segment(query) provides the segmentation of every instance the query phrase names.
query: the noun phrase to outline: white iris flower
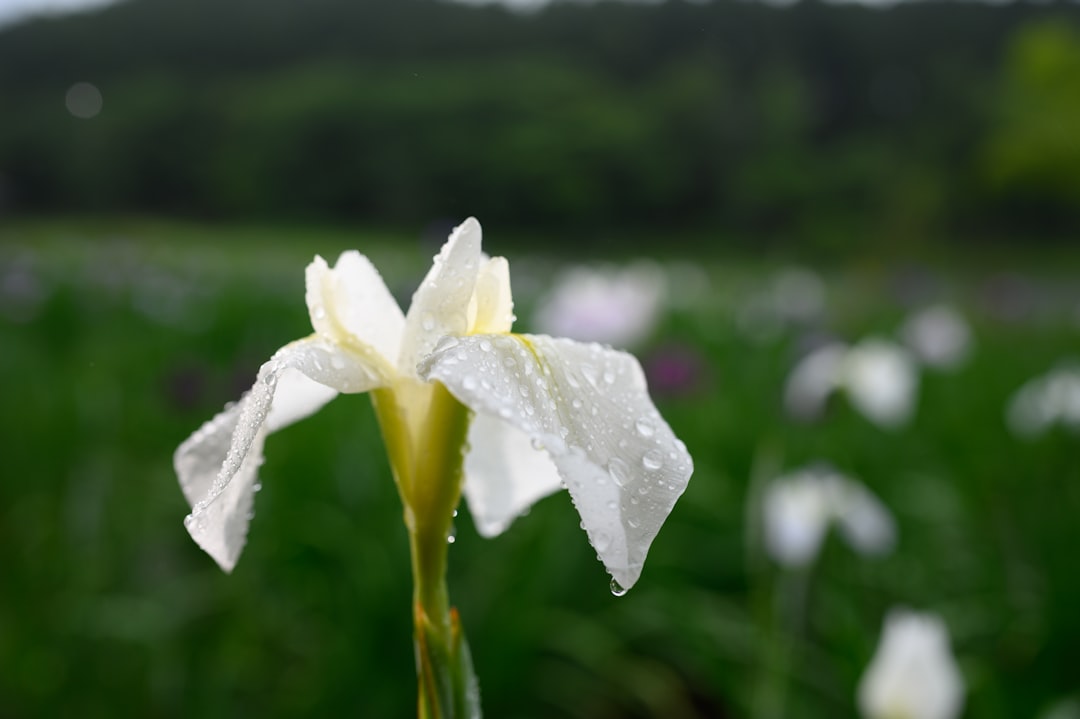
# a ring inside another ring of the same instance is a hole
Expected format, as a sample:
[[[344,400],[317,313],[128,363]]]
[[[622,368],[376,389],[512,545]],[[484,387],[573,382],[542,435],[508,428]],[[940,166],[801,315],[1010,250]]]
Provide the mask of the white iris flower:
[[[614,581],[626,590],[637,581],[650,544],[692,475],[692,458],[650,401],[641,367],[632,356],[600,345],[510,332],[513,319],[508,262],[481,254],[481,225],[471,217],[453,231],[403,315],[371,261],[355,251],[343,253],[332,269],[318,256],[306,269],[306,299],[315,333],[282,347],[259,371],[256,383],[242,399],[204,425],[176,450],[175,466],[192,511],[184,522],[195,541],[227,571],[234,567],[245,541],[265,436],[311,414],[338,395],[371,392],[411,531],[423,523],[420,515],[457,498],[459,489],[438,486],[447,465],[464,466],[464,493],[481,535],[496,536],[535,501],[565,486],[579,512],[588,537]]]
[[[956,661],[951,652],[948,631],[942,619],[934,614],[913,612],[906,610],[892,610],[886,619],[880,643],[858,687],[857,699],[861,715],[867,719],[953,719],[960,714],[964,701],[964,682]]]
[[[799,470],[773,480],[766,487],[763,497],[765,544],[768,553],[780,564],[790,567],[805,567],[817,557],[830,525],[836,524],[845,540],[858,552],[868,555],[883,555],[892,550],[896,542],[896,529],[894,517],[881,501],[862,484],[827,467],[821,466]]]

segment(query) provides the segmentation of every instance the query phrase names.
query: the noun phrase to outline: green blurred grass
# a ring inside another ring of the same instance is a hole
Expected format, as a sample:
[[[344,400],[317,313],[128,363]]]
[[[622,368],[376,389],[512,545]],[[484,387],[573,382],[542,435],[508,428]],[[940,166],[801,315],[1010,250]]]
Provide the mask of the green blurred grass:
[[[780,391],[803,337],[795,330],[752,342],[733,321],[740,303],[775,271],[780,259],[697,259],[711,283],[693,305],[674,310],[651,343],[695,347],[704,354],[708,378],[693,395],[657,398],[662,411],[695,457],[696,474],[650,553],[641,583],[624,598],[614,599],[565,495],[545,499],[497,540],[480,540],[462,510],[451,558],[450,591],[468,630],[488,717],[831,717],[854,715],[854,687],[876,643],[884,613],[896,603],[937,611],[946,617],[969,686],[967,717],[1026,716],[1080,686],[1080,581],[1075,556],[1080,495],[1077,437],[1060,430],[1034,441],[1017,441],[1004,428],[1003,407],[1016,387],[1078,351],[1076,264],[1017,256],[895,266],[862,258],[821,267],[828,282],[830,315],[821,329],[849,339],[895,331],[908,305],[934,295],[952,298],[973,320],[977,344],[971,363],[954,374],[924,373],[916,420],[896,433],[878,430],[839,400],[819,425],[793,424],[781,414]],[[234,574],[225,576],[190,540],[180,523],[187,510],[172,473],[171,452],[190,432],[248,386],[257,368],[278,346],[307,332],[302,269],[312,256],[355,246],[371,256],[404,303],[436,250],[407,232],[176,224],[165,220],[30,221],[0,228],[0,388],[3,471],[0,500],[0,716],[409,716],[414,710],[408,550],[397,498],[367,398],[346,397],[270,439],[248,547]],[[753,479],[822,458],[866,482],[896,513],[901,531],[898,551],[883,560],[863,559],[832,538],[815,568],[799,576],[781,573],[763,557],[747,503]],[[518,287],[543,287],[552,267],[571,258],[515,254],[492,238],[487,250],[508,253]],[[1022,316],[1013,316],[986,297],[1000,283],[1029,294]],[[530,293],[517,306],[527,330]],[[910,275],[934,280],[905,292]]]

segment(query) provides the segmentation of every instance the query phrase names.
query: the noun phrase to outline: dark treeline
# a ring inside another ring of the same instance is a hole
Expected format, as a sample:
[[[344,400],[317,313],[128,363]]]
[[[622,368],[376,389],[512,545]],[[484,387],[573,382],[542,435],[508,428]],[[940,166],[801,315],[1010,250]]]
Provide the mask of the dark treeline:
[[[1066,237],[1080,225],[1080,4],[984,4],[919,2],[883,10],[805,2],[783,9],[747,2],[555,5],[533,16],[419,0],[133,0],[95,14],[32,22],[0,32],[0,197],[7,212],[130,211],[238,218],[338,219],[393,223],[475,214],[508,225],[590,233],[596,230],[717,230],[752,238],[798,238],[833,247],[856,241],[919,242],[927,238]],[[104,100],[99,114],[84,120],[65,109],[65,93],[75,82],[92,82]]]

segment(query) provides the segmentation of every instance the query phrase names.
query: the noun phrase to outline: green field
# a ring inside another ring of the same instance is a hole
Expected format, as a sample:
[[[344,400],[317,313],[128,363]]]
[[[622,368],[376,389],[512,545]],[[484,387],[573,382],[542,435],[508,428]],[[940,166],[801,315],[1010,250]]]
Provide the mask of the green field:
[[[1003,421],[1007,401],[1024,382],[1080,355],[1080,265],[1075,257],[975,256],[936,261],[852,259],[815,267],[827,284],[827,312],[814,323],[747,324],[742,309],[792,258],[728,258],[661,258],[674,273],[672,304],[649,341],[635,351],[646,365],[657,349],[677,347],[700,358],[699,373],[688,391],[657,394],[656,403],[695,458],[696,472],[651,551],[640,583],[625,597],[615,599],[565,493],[547,498],[496,540],[479,539],[464,508],[451,554],[450,590],[468,631],[487,717],[854,717],[855,687],[876,645],[885,613],[898,604],[943,615],[967,685],[966,717],[1032,717],[1080,690],[1079,437],[1060,427],[1030,441],[1014,438]],[[234,574],[226,575],[190,541],[181,521],[188,510],[172,472],[171,453],[196,427],[249,386],[259,365],[279,346],[310,331],[303,299],[303,267],[316,252],[330,259],[349,246],[368,254],[405,302],[438,246],[418,242],[416,229],[388,231],[200,226],[142,219],[0,224],[0,431],[4,468],[0,488],[0,717],[410,716],[415,709],[408,547],[398,500],[368,399],[350,395],[269,440],[248,546]],[[956,305],[972,324],[976,344],[969,362],[954,372],[924,371],[913,422],[892,432],[874,426],[839,397],[816,424],[788,420],[781,404],[784,381],[810,337],[892,336],[910,310],[944,299]],[[869,486],[893,511],[900,531],[897,549],[884,559],[864,558],[832,535],[811,570],[782,571],[763,553],[755,489],[772,475],[824,459]],[[528,331],[533,304],[555,270],[570,260],[489,235],[486,249],[509,258],[521,331]]]

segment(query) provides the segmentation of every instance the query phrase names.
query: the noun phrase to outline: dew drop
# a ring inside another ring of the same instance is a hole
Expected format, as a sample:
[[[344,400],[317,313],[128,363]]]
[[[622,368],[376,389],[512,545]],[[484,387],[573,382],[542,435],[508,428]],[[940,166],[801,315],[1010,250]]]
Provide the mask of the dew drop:
[[[652,437],[655,431],[655,428],[652,422],[646,418],[642,417],[635,422],[636,431],[643,437]]]
[[[610,583],[610,590],[613,596],[617,597],[621,597],[625,595],[628,590],[621,585],[613,578]]]
[[[581,409],[583,405],[582,401],[580,399],[574,398],[571,403],[573,408],[576,409]]]
[[[475,377],[471,375],[467,375],[462,381],[463,388],[467,391],[473,391],[477,389],[478,383]]]
[[[536,450],[539,451],[544,449],[544,444],[540,437],[534,435],[530,441],[531,446]]]
[[[317,320],[323,320],[326,316],[326,311],[322,305],[316,305],[312,310],[313,317]]]
[[[661,453],[655,449],[651,449],[645,453],[642,459],[642,463],[645,469],[653,471],[660,469],[663,465],[663,458]]]
[[[424,331],[428,331],[429,332],[435,329],[436,323],[434,315],[430,312],[425,312],[422,317],[421,321],[421,325]]]
[[[605,383],[609,384],[613,384],[615,380],[615,374],[610,370],[605,370],[602,376]]]
[[[614,457],[608,462],[607,466],[609,474],[616,485],[623,488],[629,480],[629,468],[626,462],[618,457]]]
[[[345,360],[340,356],[335,354],[331,356],[331,364],[334,369],[341,370],[345,368],[346,364]]]
[[[490,352],[492,349],[492,345],[490,341],[485,339],[480,342],[479,346],[482,351],[486,352]]]
[[[611,536],[603,532],[597,532],[593,538],[593,544],[595,549],[601,553],[607,550],[611,544]]]

